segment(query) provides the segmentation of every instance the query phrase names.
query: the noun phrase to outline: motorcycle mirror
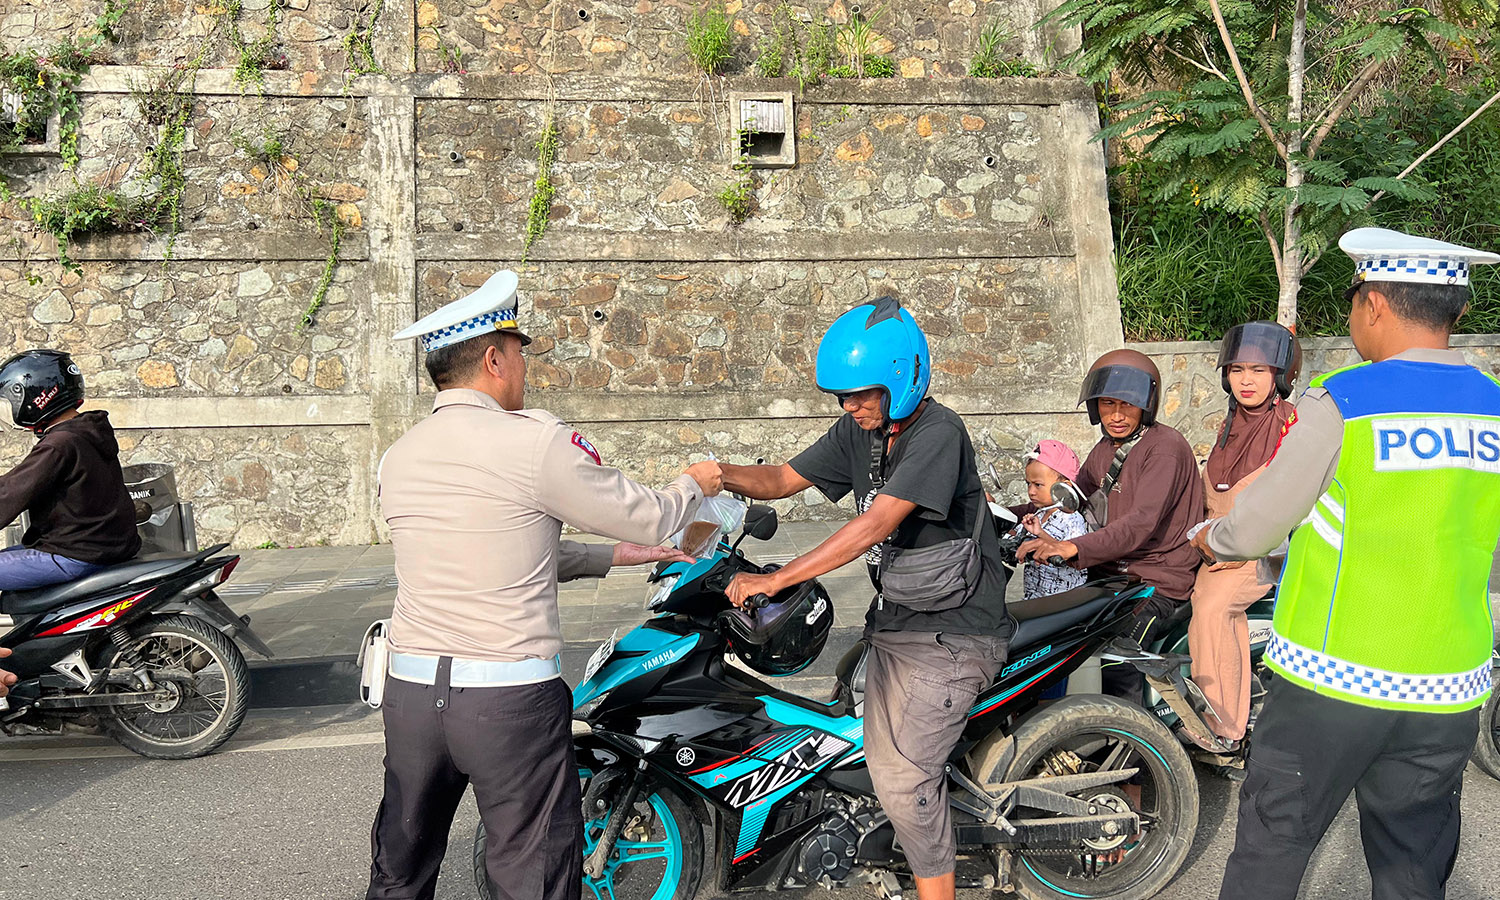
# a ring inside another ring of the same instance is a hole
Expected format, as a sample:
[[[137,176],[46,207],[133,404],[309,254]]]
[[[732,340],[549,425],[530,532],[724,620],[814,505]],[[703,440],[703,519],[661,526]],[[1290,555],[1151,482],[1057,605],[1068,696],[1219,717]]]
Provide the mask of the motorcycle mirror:
[[[751,504],[747,511],[744,524],[744,534],[755,539],[764,541],[769,540],[778,532],[778,518],[776,510],[768,505],[760,504]]]
[[[1057,482],[1052,485],[1050,493],[1052,504],[1066,512],[1071,513],[1077,512],[1083,506],[1083,498],[1074,485],[1066,482]]]

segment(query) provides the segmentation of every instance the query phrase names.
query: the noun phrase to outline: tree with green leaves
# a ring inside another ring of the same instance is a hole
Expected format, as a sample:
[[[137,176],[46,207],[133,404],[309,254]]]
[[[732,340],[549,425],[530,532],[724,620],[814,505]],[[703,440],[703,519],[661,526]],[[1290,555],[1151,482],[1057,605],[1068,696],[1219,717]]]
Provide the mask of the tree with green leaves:
[[[1497,0],[1443,0],[1393,9],[1363,0],[1065,0],[1051,18],[1085,29],[1084,46],[1065,61],[1083,77],[1104,87],[1107,98],[1121,96],[1100,136],[1161,170],[1156,189],[1161,197],[1190,192],[1196,202],[1255,224],[1269,245],[1279,284],[1277,320],[1292,328],[1297,320],[1297,298],[1302,279],[1343,230],[1368,218],[1371,208],[1387,195],[1408,202],[1429,202],[1437,197],[1420,175],[1420,164],[1481,115],[1500,115],[1499,91],[1439,140],[1423,148],[1404,134],[1371,135],[1366,125],[1398,98],[1382,88],[1398,76],[1442,82],[1451,68],[1487,64],[1497,23]]]

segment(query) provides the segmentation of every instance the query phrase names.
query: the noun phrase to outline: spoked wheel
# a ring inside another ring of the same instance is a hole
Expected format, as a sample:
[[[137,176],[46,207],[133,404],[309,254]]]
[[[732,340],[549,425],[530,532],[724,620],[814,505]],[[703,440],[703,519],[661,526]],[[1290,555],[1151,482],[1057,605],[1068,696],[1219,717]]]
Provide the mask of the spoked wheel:
[[[1500,691],[1493,691],[1481,711],[1479,731],[1473,759],[1482,769],[1492,777],[1500,779],[1500,699]]]
[[[1140,770],[1125,782],[1082,790],[1072,794],[1103,811],[1135,811],[1141,824],[1137,833],[1085,840],[1072,847],[1043,847],[1017,850],[1012,876],[1020,894],[1032,900],[1059,898],[1109,898],[1113,900],[1143,900],[1156,894],[1178,873],[1190,849],[1198,818],[1198,791],[1195,773],[1185,752],[1167,730],[1139,708],[1108,697],[1080,695],[1064,698],[1023,723],[1015,732],[1016,756],[1007,780],[1135,768]],[[1024,819],[1056,815],[1022,807],[1015,815]]]
[[[654,790],[637,801],[625,821],[624,827],[599,878],[583,877],[583,900],[690,900],[695,896],[702,873],[703,843],[700,824],[677,794],[664,790]],[[584,859],[592,854],[606,828],[614,803],[601,800],[605,808],[584,808]],[[476,830],[473,859],[475,882],[482,900],[495,900],[485,869],[485,832],[482,823]],[[580,768],[582,794],[587,798],[593,772]]]
[[[138,642],[134,649],[157,687],[168,691],[169,698],[143,707],[122,708],[102,722],[113,738],[129,749],[148,758],[177,759],[200,757],[214,751],[238,729],[247,711],[250,687],[248,668],[241,652],[231,639],[198,618],[173,615],[152,618],[132,631]],[[125,665],[120,655],[115,656],[113,667]],[[129,690],[116,685],[113,690]]]

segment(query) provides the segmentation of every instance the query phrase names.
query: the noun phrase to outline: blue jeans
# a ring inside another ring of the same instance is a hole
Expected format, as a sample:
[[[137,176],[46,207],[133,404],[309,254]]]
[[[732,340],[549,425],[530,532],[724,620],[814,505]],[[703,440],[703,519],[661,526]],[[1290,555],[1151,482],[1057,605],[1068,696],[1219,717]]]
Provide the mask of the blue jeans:
[[[26,590],[48,586],[78,579],[102,569],[106,567],[18,545],[0,550],[0,591]]]

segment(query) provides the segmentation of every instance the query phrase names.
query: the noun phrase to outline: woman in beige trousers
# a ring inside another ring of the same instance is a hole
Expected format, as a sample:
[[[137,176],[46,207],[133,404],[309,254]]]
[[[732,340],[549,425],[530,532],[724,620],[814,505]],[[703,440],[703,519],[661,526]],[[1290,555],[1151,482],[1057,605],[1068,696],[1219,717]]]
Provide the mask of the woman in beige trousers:
[[[1300,368],[1300,349],[1290,331],[1273,322],[1250,322],[1231,329],[1223,340],[1218,364],[1223,388],[1230,398],[1230,410],[1203,470],[1209,519],[1226,516],[1238,496],[1264,469],[1296,415],[1288,399]],[[1246,610],[1270,588],[1257,580],[1255,564],[1222,562],[1200,568],[1191,600],[1193,607],[1189,628],[1192,676],[1212,706],[1207,722],[1219,737],[1234,743],[1244,738],[1249,715],[1250,699],[1249,637]]]

